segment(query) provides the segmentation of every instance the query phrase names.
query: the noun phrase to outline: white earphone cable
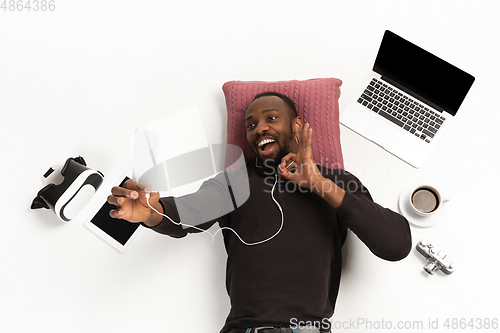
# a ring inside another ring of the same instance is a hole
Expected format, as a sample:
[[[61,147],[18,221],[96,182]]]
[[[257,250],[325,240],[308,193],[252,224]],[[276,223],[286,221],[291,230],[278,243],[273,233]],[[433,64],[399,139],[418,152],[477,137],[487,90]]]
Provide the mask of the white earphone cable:
[[[275,182],[272,188],[271,192],[271,196],[273,200],[277,206],[280,212],[281,216],[281,223],[280,227],[276,233],[268,238],[260,241],[249,243],[243,240],[237,232],[233,229],[229,227],[222,227],[217,230],[213,235],[207,230],[202,229],[198,227],[174,221],[170,217],[166,215],[161,213],[150,205],[149,200],[149,192],[146,196],[146,200],[148,205],[152,210],[158,214],[163,216],[170,220],[173,224],[189,227],[207,233],[212,236],[212,241],[213,241],[217,233],[222,230],[229,230],[233,232],[243,244],[249,246],[261,244],[270,240],[279,234],[283,227],[284,221],[284,215],[282,209],[280,205],[274,197],[274,191],[278,180],[277,175],[275,175]]]

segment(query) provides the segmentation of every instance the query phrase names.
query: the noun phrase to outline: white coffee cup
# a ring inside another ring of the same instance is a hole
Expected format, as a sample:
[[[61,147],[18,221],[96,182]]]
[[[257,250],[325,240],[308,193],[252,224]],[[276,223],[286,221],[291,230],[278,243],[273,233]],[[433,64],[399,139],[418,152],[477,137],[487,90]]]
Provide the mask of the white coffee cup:
[[[413,211],[417,214],[421,216],[430,216],[437,212],[441,208],[443,204],[450,200],[450,199],[434,186],[428,185],[419,185],[410,192],[409,203]]]

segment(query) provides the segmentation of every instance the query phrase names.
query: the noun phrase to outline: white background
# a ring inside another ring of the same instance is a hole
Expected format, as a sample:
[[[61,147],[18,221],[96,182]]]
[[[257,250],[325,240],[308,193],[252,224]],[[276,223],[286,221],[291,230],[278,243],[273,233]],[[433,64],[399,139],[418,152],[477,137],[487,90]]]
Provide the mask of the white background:
[[[438,225],[428,229],[412,228],[414,246],[421,237],[431,240],[457,258],[457,271],[448,277],[439,272],[429,277],[422,269],[426,261],[414,249],[404,261],[392,263],[379,260],[352,233],[344,248],[345,261],[341,289],[333,319],[339,325],[366,320],[375,327],[390,320],[394,328],[398,321],[422,322],[423,328],[438,320],[441,329],[447,318],[487,319],[499,318],[498,263],[498,144],[499,109],[494,100],[498,95],[500,6],[494,1],[97,1],[55,1],[55,11],[0,11],[0,91],[2,174],[0,252],[0,332],[219,332],[230,309],[224,283],[226,255],[220,237],[197,235],[177,240],[144,229],[123,255],[83,227],[84,215],[65,225],[50,211],[28,209],[41,185],[41,176],[51,165],[63,163],[69,157],[82,155],[90,166],[103,172],[107,178],[93,205],[131,164],[130,138],[136,128],[168,112],[197,105],[200,110],[209,143],[225,143],[226,110],[221,85],[228,80],[276,80],[336,77],[343,80],[341,108],[347,103],[372,66],[384,29],[390,29],[477,77],[452,126],[422,169],[415,169],[341,126],[345,166],[367,184],[376,202],[397,211],[398,196],[408,182],[431,177],[440,179],[452,198]],[[366,326],[345,326],[337,332],[365,331]],[[189,123],[185,123],[186,135],[178,141],[189,140]]]

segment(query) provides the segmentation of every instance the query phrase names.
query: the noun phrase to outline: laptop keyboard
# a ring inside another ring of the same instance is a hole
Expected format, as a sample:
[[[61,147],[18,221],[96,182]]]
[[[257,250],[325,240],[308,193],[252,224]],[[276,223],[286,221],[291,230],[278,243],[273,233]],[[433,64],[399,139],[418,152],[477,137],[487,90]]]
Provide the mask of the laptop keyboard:
[[[395,124],[426,142],[430,143],[446,119],[438,113],[421,104],[417,101],[393,88],[384,83],[383,81],[373,78],[357,102],[363,105],[387,119]]]

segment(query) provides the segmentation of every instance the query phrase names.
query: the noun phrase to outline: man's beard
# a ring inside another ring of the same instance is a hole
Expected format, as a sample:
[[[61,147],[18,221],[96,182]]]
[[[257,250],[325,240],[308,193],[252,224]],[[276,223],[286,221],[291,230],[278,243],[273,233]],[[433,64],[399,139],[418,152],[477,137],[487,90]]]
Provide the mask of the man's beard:
[[[281,161],[287,154],[291,152],[291,145],[293,138],[293,128],[291,124],[290,125],[289,131],[284,134],[283,140],[280,141],[281,135],[277,133],[274,135],[270,133],[265,134],[272,136],[275,140],[275,144],[277,144],[279,148],[277,156],[274,158],[268,158],[263,162],[256,151],[257,156],[258,164],[266,166],[267,168],[271,168],[276,169],[280,165]],[[283,146],[280,146],[282,142]]]

